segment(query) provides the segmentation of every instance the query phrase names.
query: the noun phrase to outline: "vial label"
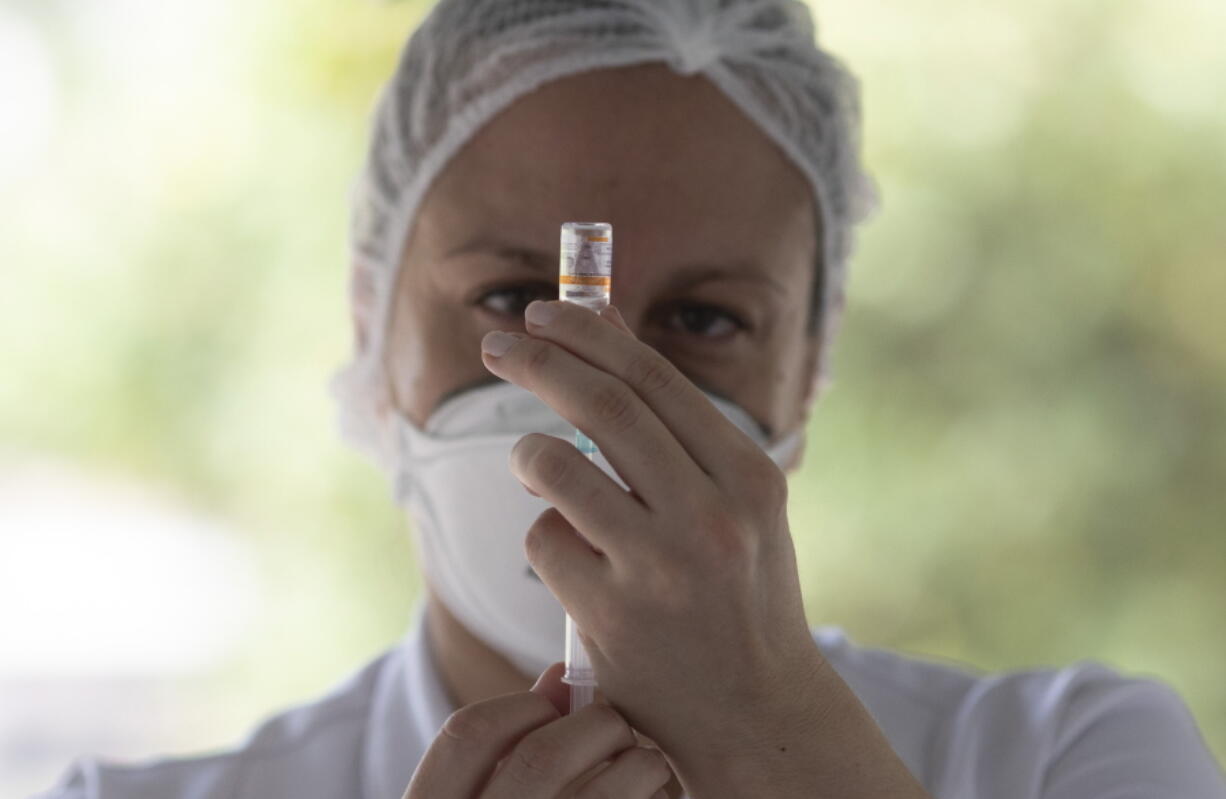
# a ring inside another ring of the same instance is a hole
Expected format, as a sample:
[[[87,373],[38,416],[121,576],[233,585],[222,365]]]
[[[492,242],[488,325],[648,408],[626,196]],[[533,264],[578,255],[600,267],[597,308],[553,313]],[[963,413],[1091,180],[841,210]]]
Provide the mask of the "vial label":
[[[608,305],[611,291],[612,245],[612,227],[606,223],[578,223],[570,222],[562,225],[561,234],[559,285],[559,297],[563,300],[577,303],[598,311]]]

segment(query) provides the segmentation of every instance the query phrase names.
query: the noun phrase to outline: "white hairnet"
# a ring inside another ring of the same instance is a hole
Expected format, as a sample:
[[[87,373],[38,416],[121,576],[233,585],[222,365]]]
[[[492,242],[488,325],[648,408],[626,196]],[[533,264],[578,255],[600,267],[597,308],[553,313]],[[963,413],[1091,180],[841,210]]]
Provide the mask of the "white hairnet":
[[[384,421],[391,394],[382,359],[397,273],[419,202],[442,168],[484,123],[519,97],[545,83],[588,70],[664,61],[681,75],[703,74],[768,135],[810,181],[815,195],[822,241],[818,278],[822,342],[816,372],[822,385],[828,370],[828,352],[842,308],[845,266],[852,247],[853,226],[867,215],[876,200],[872,184],[859,165],[859,106],[857,82],[834,57],[817,48],[808,8],[795,0],[441,0],[409,41],[375,108],[367,161],[353,188],[351,301],[367,335],[356,335],[353,360],[333,376],[330,387],[339,404],[338,420],[345,439],[387,467],[391,437]]]

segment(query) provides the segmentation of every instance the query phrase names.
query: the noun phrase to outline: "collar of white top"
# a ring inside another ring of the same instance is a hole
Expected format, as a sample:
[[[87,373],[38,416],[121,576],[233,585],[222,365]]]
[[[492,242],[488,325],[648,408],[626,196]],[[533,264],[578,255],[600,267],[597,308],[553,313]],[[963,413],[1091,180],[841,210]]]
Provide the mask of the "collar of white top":
[[[410,627],[380,672],[373,688],[363,749],[362,799],[394,799],[402,796],[418,763],[455,707],[449,701],[426,636],[426,599],[423,593],[416,601],[412,611]],[[828,653],[846,643],[842,630],[834,627],[824,627],[813,630],[819,646]]]
[[[409,630],[400,642],[399,649],[380,673],[372,694],[365,739],[362,795],[364,799],[387,799],[402,796],[416,766],[450,714],[454,711],[431,656],[425,629],[426,601],[424,595],[416,601]]]

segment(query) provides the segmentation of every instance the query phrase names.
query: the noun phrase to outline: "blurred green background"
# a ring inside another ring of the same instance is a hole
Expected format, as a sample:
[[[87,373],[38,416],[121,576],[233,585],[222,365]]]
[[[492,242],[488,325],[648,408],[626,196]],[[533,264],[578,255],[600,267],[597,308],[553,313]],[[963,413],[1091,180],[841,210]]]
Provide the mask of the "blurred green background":
[[[0,258],[0,630],[0,702],[15,710],[0,725],[0,794],[46,787],[77,751],[122,757],[223,746],[274,709],[314,697],[403,634],[419,587],[408,532],[382,475],[339,442],[324,381],[347,356],[346,194],[363,152],[369,108],[403,41],[429,4],[296,0],[181,2],[166,0],[5,0],[0,12]],[[883,209],[861,232],[832,392],[816,408],[805,467],[792,481],[792,516],[811,623],[842,625],[856,641],[1003,670],[1093,659],[1170,682],[1185,696],[1219,759],[1226,757],[1226,639],[1219,624],[1226,597],[1226,111],[1226,7],[1219,1],[839,2],[816,2],[819,35],[863,80],[866,160],[881,185]]]

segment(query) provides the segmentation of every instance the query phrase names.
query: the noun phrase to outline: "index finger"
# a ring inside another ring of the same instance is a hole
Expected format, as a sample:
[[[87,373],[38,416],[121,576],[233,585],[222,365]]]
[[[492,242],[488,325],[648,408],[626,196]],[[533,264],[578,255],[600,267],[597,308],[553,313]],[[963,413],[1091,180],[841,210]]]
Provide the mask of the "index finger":
[[[528,306],[546,305],[553,314],[548,324],[538,325],[525,315],[531,335],[551,341],[594,366],[622,380],[633,390],[665,425],[700,468],[719,482],[722,477],[733,477],[744,466],[733,467],[728,465],[744,463],[742,459],[765,455],[759,446],[734,424],[670,361],[654,349],[638,340],[629,330],[590,310],[569,302],[537,300]]]
[[[503,695],[460,708],[448,718],[415,771],[404,799],[470,799],[486,784],[499,760],[513,745],[530,732],[562,717],[549,697],[536,693],[528,692]]]

